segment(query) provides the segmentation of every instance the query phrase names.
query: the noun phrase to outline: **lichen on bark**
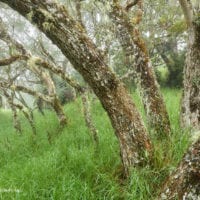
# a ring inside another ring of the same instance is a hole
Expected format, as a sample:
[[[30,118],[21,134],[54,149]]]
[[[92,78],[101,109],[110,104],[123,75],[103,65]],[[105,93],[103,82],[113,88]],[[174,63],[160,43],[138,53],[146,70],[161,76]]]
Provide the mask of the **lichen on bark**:
[[[171,130],[169,118],[166,108],[166,106],[158,84],[150,61],[147,48],[145,43],[140,33],[138,25],[142,18],[142,1],[137,1],[138,7],[134,21],[130,19],[129,15],[125,9],[120,5],[119,1],[113,1],[111,10],[110,15],[112,19],[116,25],[116,29],[118,38],[126,54],[130,56],[131,54],[134,58],[130,59],[130,66],[135,72],[135,81],[137,85],[146,113],[149,126],[155,130],[158,134],[158,136],[163,135],[169,135]]]
[[[148,134],[141,117],[136,107],[124,86],[116,76],[109,68],[104,61],[104,58],[93,42],[86,34],[82,26],[69,15],[65,7],[60,6],[53,1],[49,2],[48,0],[40,1],[42,0],[23,0],[22,2],[19,0],[15,0],[15,3],[8,0],[0,0],[6,3],[23,15],[27,17],[28,13],[33,12],[32,15],[31,22],[33,23],[52,40],[69,60],[77,71],[82,75],[85,80],[90,86],[101,102],[104,108],[107,112],[110,119],[116,135],[119,141],[121,151],[121,155],[126,175],[128,175],[130,169],[133,167],[144,165],[147,161],[146,155],[151,155],[152,148]],[[44,23],[50,23],[51,25],[50,31],[43,26]],[[46,18],[44,15],[44,11],[49,13]],[[28,7],[27,11],[22,8]]]
[[[168,179],[164,185],[162,189],[159,197],[158,200],[172,200],[176,199],[181,200],[185,199],[186,200],[196,200],[200,199],[200,138],[194,143],[193,143],[187,152],[184,156],[176,170],[170,175]]]

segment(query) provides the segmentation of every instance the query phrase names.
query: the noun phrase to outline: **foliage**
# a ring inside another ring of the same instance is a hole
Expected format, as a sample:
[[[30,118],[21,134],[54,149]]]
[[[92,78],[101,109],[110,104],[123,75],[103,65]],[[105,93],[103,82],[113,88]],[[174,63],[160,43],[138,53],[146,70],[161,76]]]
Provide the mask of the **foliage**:
[[[178,87],[178,88],[182,87],[183,75],[183,70],[185,62],[184,63],[185,59],[185,51],[180,52],[178,55],[174,55],[172,56],[173,58],[173,64],[170,68],[169,66],[169,74],[167,82],[167,85],[171,87]]]
[[[183,69],[185,62],[185,51],[183,51],[178,54],[172,55],[174,54],[170,55],[169,56],[171,60],[170,64],[168,64],[168,67],[162,66],[158,66],[155,70],[155,74],[156,72],[157,79],[160,85],[165,87],[180,88],[182,87],[183,77]]]
[[[166,86],[167,85],[168,75],[169,77],[169,72],[167,68],[163,66],[159,66],[161,67],[157,67],[155,70],[155,73],[159,84],[162,86]]]
[[[130,200],[154,200],[159,187],[168,174],[176,166],[188,144],[188,136],[179,127],[179,103],[181,94],[179,90],[164,90],[164,95],[170,115],[170,119],[172,123],[173,133],[169,141],[162,141],[155,137],[153,131],[151,134],[155,148],[155,155],[151,166],[147,166],[143,169],[139,171],[133,169],[131,177],[125,181],[121,175],[122,168],[120,160],[118,144],[106,114],[99,103],[95,101],[92,108],[92,113],[97,127],[99,131],[100,143],[99,148],[95,149],[93,142],[85,125],[83,117],[80,111],[82,108],[80,99],[66,105],[65,110],[69,117],[69,126],[63,130],[59,130],[55,114],[47,109],[45,112],[45,117],[35,111],[36,124],[38,135],[33,138],[28,124],[24,119],[23,123],[24,131],[20,136],[15,133],[11,123],[11,113],[1,110],[0,115],[2,121],[0,129],[0,199],[13,199],[17,200],[38,199],[45,200],[49,199],[62,200],[68,199],[73,200],[81,199],[82,200],[123,199]],[[134,99],[136,99],[137,106],[142,112],[142,106],[137,95],[134,93]],[[3,189],[20,190],[20,192],[2,192]],[[60,136],[56,137],[58,132],[60,132]]]

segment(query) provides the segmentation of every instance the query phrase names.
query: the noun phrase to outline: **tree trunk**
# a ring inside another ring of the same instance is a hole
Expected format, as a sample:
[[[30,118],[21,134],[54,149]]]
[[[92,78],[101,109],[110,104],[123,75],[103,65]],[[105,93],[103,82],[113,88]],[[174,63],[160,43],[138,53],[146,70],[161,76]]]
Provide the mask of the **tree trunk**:
[[[164,101],[151,64],[146,46],[143,40],[137,27],[141,20],[142,14],[141,5],[140,5],[133,22],[129,18],[128,14],[125,9],[122,8],[118,3],[114,2],[112,6],[112,10],[110,15],[116,25],[117,32],[118,38],[124,50],[126,55],[129,59],[131,66],[135,72],[135,81],[139,90],[145,110],[147,115],[148,123],[158,134],[168,135],[171,131],[169,118]],[[138,5],[141,4],[141,1],[138,1]]]
[[[12,91],[10,95],[5,91],[7,90],[2,91],[4,92],[4,96],[5,96],[10,107],[12,111],[13,119],[13,125],[16,131],[21,134],[22,132],[21,125],[18,114],[16,106],[14,104],[14,95]]]
[[[200,130],[200,24],[199,27],[195,26],[189,30],[188,47],[186,58],[186,62],[184,70],[184,83],[183,81],[184,86],[182,102],[181,123],[183,127],[191,127],[197,130]]]
[[[200,137],[199,140],[191,146],[191,147],[188,151],[184,156],[178,167],[174,173],[170,176],[164,185],[164,186],[158,199],[156,200],[176,200],[174,199],[181,200],[199,200],[200,198]]]
[[[85,120],[85,123],[88,128],[88,130],[89,130],[93,140],[97,148],[98,144],[99,146],[98,130],[97,130],[93,121],[90,108],[90,104],[88,94],[89,93],[85,92],[82,94],[82,98],[83,112]]]
[[[195,5],[196,4],[192,5],[191,1],[181,0],[179,0],[181,6],[188,26],[188,44],[186,58],[186,62],[184,70],[184,83],[183,81],[184,86],[182,102],[181,119],[181,123],[183,127],[191,127],[195,130],[200,130],[200,67],[199,69],[200,63],[200,10],[198,1],[196,2],[197,6],[195,9]]]
[[[122,160],[124,165],[126,175],[128,175],[129,169],[134,166],[143,165],[146,159],[145,152],[150,153],[151,151],[151,144],[142,120],[135,106],[123,85],[115,75],[104,62],[103,57],[92,41],[88,37],[79,23],[78,23],[70,17],[65,7],[60,6],[53,1],[45,0],[17,0],[13,1],[7,0],[1,0],[23,15],[39,28],[42,31],[60,48],[63,53],[70,61],[73,65],[75,69],[79,71],[98,97],[109,116],[116,134],[119,140],[121,151]]]

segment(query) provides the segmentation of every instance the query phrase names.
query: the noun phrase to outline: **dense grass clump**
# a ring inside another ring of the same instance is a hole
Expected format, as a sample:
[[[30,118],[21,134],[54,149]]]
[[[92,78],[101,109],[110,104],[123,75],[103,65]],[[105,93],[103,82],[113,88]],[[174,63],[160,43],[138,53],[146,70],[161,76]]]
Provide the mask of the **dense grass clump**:
[[[173,127],[173,132],[169,139],[159,140],[151,131],[151,135],[155,149],[155,154],[152,164],[138,171],[133,169],[130,179],[124,180],[122,176],[122,167],[119,154],[119,146],[110,123],[106,114],[98,101],[93,102],[92,113],[94,121],[99,133],[100,145],[96,147],[89,133],[84,121],[81,103],[79,99],[65,106],[65,111],[69,119],[69,125],[62,130],[59,127],[56,117],[53,112],[47,110],[44,117],[36,112],[34,113],[37,131],[37,135],[33,137],[30,126],[22,116],[23,133],[19,136],[12,127],[12,118],[10,112],[2,110],[0,112],[1,123],[0,130],[0,199],[7,200],[13,199],[24,200],[69,200],[118,200],[122,199],[129,200],[153,200],[159,191],[159,188],[166,177],[176,166],[188,145],[188,141],[187,134],[182,131],[179,127],[179,112],[180,90],[164,90],[164,95],[170,115],[170,119]],[[134,93],[134,98],[142,113],[142,107],[137,96]]]

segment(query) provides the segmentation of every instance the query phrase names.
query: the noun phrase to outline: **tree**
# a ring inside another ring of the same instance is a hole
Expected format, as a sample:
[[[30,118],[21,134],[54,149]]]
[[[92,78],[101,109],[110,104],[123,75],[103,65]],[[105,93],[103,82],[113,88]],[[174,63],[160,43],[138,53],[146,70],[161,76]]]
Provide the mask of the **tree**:
[[[200,128],[200,72],[200,44],[200,9],[198,1],[196,1],[196,6],[193,2],[194,1],[179,0],[181,6],[187,23],[188,29],[188,42],[186,58],[184,70],[184,83],[183,81],[184,87],[182,100],[181,117],[181,122],[183,127],[191,127],[194,129],[199,130]]]
[[[164,101],[157,82],[151,63],[146,45],[141,35],[140,31],[138,27],[142,19],[143,7],[143,2],[140,0],[138,1],[130,2],[124,8],[120,5],[119,1],[113,1],[112,8],[110,14],[117,28],[118,36],[120,42],[125,52],[128,57],[132,54],[133,59],[129,60],[134,72],[136,81],[143,103],[147,116],[149,125],[159,134],[168,135],[171,131],[169,118]],[[128,11],[137,4],[138,8],[134,17],[130,18]]]
[[[192,6],[192,1],[179,0],[188,26],[189,37],[188,40],[188,46],[186,58],[186,63],[184,71],[184,86],[182,104],[182,114],[181,112],[182,122],[183,126],[187,127],[191,126],[199,131],[196,132],[197,136],[197,141],[192,144],[188,151],[184,156],[182,160],[176,170],[170,175],[168,179],[164,185],[160,195],[158,199],[181,199],[190,199],[194,200],[199,199],[200,195],[199,190],[200,192],[200,143],[199,134],[200,110],[199,87],[200,81],[199,83],[200,72],[199,68],[200,64],[200,49],[199,45],[200,39],[200,23],[199,14],[200,12],[199,7],[195,8],[194,3]]]
[[[75,69],[80,72],[85,80],[90,86],[100,100],[104,108],[107,112],[120,143],[121,155],[126,175],[128,174],[130,167],[142,165],[146,162],[146,155],[151,153],[152,148],[146,128],[144,126],[142,119],[130,97],[123,85],[113,72],[106,64],[101,53],[94,44],[88,37],[80,24],[71,17],[65,7],[59,5],[53,1],[42,1],[38,0],[36,1],[20,0],[12,1],[2,0],[1,2],[7,3],[11,7],[16,10],[34,24],[51,39],[53,43],[57,45],[73,65]]]

